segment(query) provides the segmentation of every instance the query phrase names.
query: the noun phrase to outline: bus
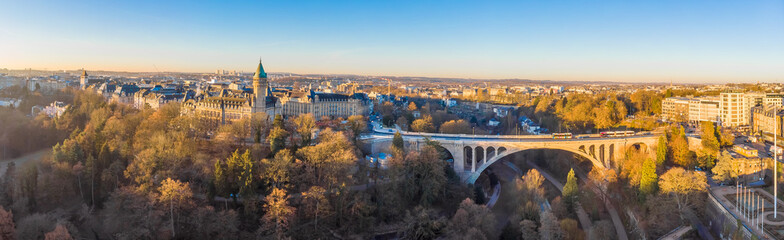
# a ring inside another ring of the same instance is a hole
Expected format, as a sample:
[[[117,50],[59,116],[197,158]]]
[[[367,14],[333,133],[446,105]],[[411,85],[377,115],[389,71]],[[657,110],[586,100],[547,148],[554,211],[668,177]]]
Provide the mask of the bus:
[[[634,131],[608,131],[606,132],[600,132],[600,136],[603,137],[617,137],[632,136],[636,135]]]
[[[553,139],[569,139],[573,138],[573,137],[572,133],[553,133],[552,136]]]

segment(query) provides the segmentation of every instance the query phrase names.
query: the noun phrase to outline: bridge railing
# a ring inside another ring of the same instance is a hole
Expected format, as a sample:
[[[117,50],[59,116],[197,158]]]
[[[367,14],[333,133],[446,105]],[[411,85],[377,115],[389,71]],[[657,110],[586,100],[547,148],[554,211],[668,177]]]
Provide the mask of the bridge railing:
[[[374,132],[387,134],[391,134],[399,131],[403,136],[433,137],[452,138],[461,138],[465,139],[474,138],[480,138],[485,139],[489,138],[496,139],[535,139],[552,138],[552,135],[546,134],[548,135],[493,135],[457,134],[433,133],[412,132],[388,128],[380,128],[382,129],[373,128]],[[654,135],[658,134],[655,132],[639,132],[638,134],[628,137],[636,137]],[[579,136],[584,136],[590,138],[597,138],[601,136],[598,134],[581,134],[583,135],[578,135],[573,139],[579,139]]]
[[[373,128],[374,132],[388,134],[398,132],[405,136],[435,137],[449,137],[472,138],[548,138],[552,135],[492,135],[482,134],[478,135],[474,134],[455,134],[437,133],[433,133],[413,132],[382,127],[381,129]]]

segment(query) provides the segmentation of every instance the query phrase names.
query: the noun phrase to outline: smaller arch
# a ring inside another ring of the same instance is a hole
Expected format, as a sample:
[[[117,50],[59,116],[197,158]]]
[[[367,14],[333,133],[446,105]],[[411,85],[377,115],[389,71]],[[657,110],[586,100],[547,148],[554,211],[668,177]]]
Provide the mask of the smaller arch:
[[[504,147],[500,147],[499,146],[497,155],[500,155],[507,151],[508,150]]]
[[[608,153],[609,159],[606,164],[608,164],[608,165],[606,166],[611,166],[609,165],[613,163],[614,163],[615,159],[615,144],[610,144],[609,146]],[[611,163],[609,164],[607,163]]]
[[[586,145],[582,145],[578,147],[578,150],[584,153],[587,153],[585,146]]]
[[[599,154],[598,159],[603,163],[606,165],[607,164],[605,152],[605,146],[606,145],[603,144],[599,145]]]
[[[637,143],[633,143],[631,146],[636,148],[638,150],[642,151],[643,153],[647,153],[649,152],[649,148],[648,145],[642,142],[635,142]]]
[[[587,153],[594,158],[596,158],[596,150],[595,152],[596,148],[595,145],[590,145],[588,148],[589,152]]]
[[[485,153],[484,149],[480,146],[479,146],[475,148],[475,152],[476,160],[477,163],[484,163],[486,162]]]
[[[486,159],[490,159],[496,156],[496,151],[494,147],[490,146],[491,147],[487,147],[486,152]]]
[[[466,171],[473,169],[475,169],[475,166],[473,166],[473,148],[469,146],[465,146],[463,150],[464,158],[464,166]]]

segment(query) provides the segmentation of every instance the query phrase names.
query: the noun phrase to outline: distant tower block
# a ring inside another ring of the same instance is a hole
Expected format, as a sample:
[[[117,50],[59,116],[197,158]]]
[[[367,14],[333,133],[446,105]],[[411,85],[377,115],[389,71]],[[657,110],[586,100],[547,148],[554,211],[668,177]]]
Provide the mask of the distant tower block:
[[[80,78],[80,85],[81,89],[86,89],[88,82],[88,73],[87,75],[86,70],[83,70],[83,72]]]

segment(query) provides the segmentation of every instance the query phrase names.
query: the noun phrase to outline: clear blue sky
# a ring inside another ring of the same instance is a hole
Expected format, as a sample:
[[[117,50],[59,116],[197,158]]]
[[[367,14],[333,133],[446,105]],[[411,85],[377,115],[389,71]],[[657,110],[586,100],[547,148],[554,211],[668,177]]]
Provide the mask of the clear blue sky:
[[[72,1],[0,0],[0,68],[72,69],[142,71],[174,71],[213,72],[217,69],[252,71],[259,57],[263,58],[266,69],[271,72],[320,73],[480,78],[525,78],[529,79],[685,82],[784,82],[784,1],[601,1],[539,1],[278,1],[274,2],[238,1]]]

